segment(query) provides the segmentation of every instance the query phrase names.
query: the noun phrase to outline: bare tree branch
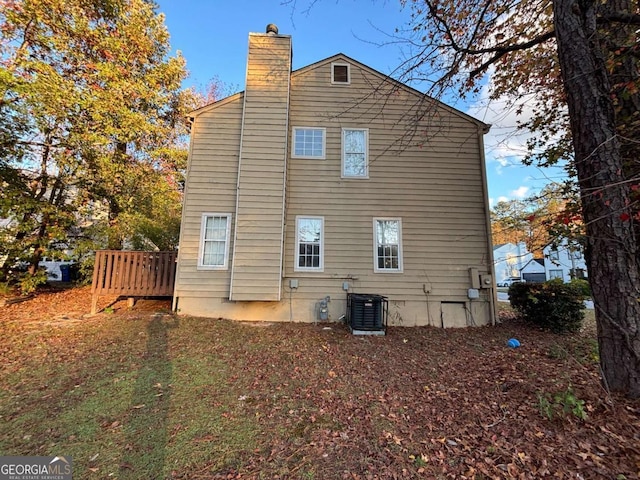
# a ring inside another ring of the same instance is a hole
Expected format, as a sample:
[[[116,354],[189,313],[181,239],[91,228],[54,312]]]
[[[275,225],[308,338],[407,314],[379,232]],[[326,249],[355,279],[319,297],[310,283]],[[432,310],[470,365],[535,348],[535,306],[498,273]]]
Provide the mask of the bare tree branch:
[[[597,24],[618,23],[623,23],[629,25],[640,25],[640,14],[635,14],[623,12],[613,12],[605,15],[600,15],[597,20]]]
[[[555,37],[555,31],[553,30],[537,37],[528,42],[518,44],[508,45],[502,48],[495,50],[495,54],[485,62],[475,69],[468,74],[472,78],[486,71],[488,67],[507,54],[519,50],[525,50],[545,42]]]

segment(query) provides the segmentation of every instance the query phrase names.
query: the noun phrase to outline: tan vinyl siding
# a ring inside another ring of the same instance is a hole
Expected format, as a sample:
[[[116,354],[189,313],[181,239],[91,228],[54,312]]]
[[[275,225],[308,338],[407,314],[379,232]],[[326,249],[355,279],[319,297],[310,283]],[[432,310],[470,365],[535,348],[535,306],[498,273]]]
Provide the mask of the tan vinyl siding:
[[[281,257],[283,237],[283,218],[288,120],[289,85],[291,66],[291,43],[289,37],[273,35],[251,34],[249,38],[249,50],[241,143],[235,240],[230,298],[237,301],[279,300],[282,274]]]
[[[354,292],[382,294],[396,301],[425,301],[425,289],[429,290],[428,299],[466,302],[469,285],[469,267],[476,267],[490,272],[489,239],[486,224],[480,145],[480,125],[437,102],[428,105],[415,93],[383,81],[382,77],[351,63],[351,86],[331,86],[331,68],[329,62],[304,70],[292,77],[290,127],[326,127],[326,160],[288,158],[285,260],[285,276],[301,280],[294,298],[319,299],[327,292],[340,292],[342,280],[347,280]],[[295,232],[295,215],[316,215],[324,217],[324,273],[294,272]],[[374,217],[401,218],[402,224],[403,273],[374,273],[372,221]],[[341,134],[342,128],[368,128],[369,179],[341,179]],[[428,114],[417,124],[412,120],[418,109]]]
[[[192,143],[187,174],[187,182],[185,194],[175,290],[175,297],[185,296],[210,296],[228,298],[231,270],[197,270],[201,231],[202,213],[209,212],[232,213],[231,223],[232,233],[235,222],[236,190],[242,109],[242,95],[238,96],[195,118],[191,129]],[[230,252],[233,247],[233,236],[231,236]]]
[[[447,326],[488,323],[491,319],[492,289],[480,289],[480,298],[471,302],[466,295],[471,287],[470,267],[482,274],[492,273],[490,235],[488,231],[486,186],[483,174],[482,123],[398,84],[340,54],[293,73],[289,89],[290,38],[251,33],[246,92],[195,112],[175,293],[186,313],[246,320],[309,321],[316,319],[318,301],[330,295],[329,314],[334,321],[346,312],[345,281],[349,292],[382,294],[389,298],[391,324],[400,325],[437,325]],[[197,270],[202,212],[230,213],[233,221],[228,271]],[[402,272],[374,273],[373,218],[400,219],[402,227]],[[296,217],[323,217],[323,270],[296,270]],[[368,179],[342,178],[342,129],[368,129]],[[291,158],[293,127],[324,128],[325,159]],[[331,85],[331,63],[350,63],[350,85]],[[298,288],[289,288],[290,279],[297,279]],[[418,112],[427,114],[414,122]]]

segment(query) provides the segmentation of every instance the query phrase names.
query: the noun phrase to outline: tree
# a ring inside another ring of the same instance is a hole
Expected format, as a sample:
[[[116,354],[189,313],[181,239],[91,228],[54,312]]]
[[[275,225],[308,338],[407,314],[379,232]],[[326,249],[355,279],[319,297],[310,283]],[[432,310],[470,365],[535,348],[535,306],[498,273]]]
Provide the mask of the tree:
[[[573,187],[573,182],[548,184],[537,194],[528,198],[503,201],[498,202],[490,211],[492,228],[492,239],[494,244],[525,242],[528,250],[536,257],[542,257],[544,247],[549,244],[558,244],[564,239],[569,239],[580,244],[584,244],[583,226],[579,212],[579,200]]]
[[[534,214],[529,211],[529,206],[524,200],[512,199],[514,200],[500,201],[490,210],[492,230],[492,239],[494,246],[500,244],[511,243],[516,244],[522,242],[527,243],[527,249],[531,252],[531,245],[527,242],[531,237],[529,227],[528,216]]]
[[[0,217],[11,219],[3,234],[0,258],[29,262],[31,274],[35,274],[40,258],[50,249],[69,244],[73,236],[83,238],[82,229],[102,227],[104,245],[121,248],[125,238],[141,238],[146,233],[155,246],[175,246],[175,240],[153,238],[152,233],[170,228],[175,236],[178,229],[181,175],[186,163],[184,114],[190,107],[191,93],[180,91],[180,83],[186,75],[184,60],[178,55],[170,58],[168,36],[163,17],[155,12],[153,3],[145,0],[3,0],[0,4],[0,180]]]
[[[637,12],[630,10],[613,11],[608,3],[601,10],[599,2],[586,2],[574,6],[569,0],[555,0],[554,15],[559,57],[567,99],[580,191],[587,193],[582,197],[584,218],[587,226],[587,264],[590,272],[590,282],[595,302],[601,363],[605,380],[612,389],[629,392],[634,397],[640,396],[640,264],[638,256],[638,242],[631,220],[633,211],[630,183],[638,179],[626,177],[630,170],[625,168],[622,145],[618,137],[611,73],[607,68],[606,42],[597,28],[598,17],[603,18],[610,14],[628,15]],[[598,191],[602,195],[591,195]]]
[[[638,45],[635,31],[640,22],[637,2],[622,0],[555,0],[551,2],[532,0],[461,0],[406,0],[413,12],[409,41],[417,50],[401,68],[405,79],[426,71],[422,78],[431,83],[430,92],[437,95],[455,86],[463,94],[480,90],[484,73],[494,66],[505,68],[508,73],[498,73],[498,92],[508,92],[515,98],[532,92],[537,95],[538,112],[548,112],[548,105],[567,105],[548,118],[548,126],[540,115],[530,127],[546,133],[540,137],[549,161],[566,155],[571,145],[573,152],[572,166],[577,176],[586,235],[586,257],[596,311],[601,362],[604,380],[609,389],[640,397],[640,261],[638,249],[638,184],[638,137]],[[557,47],[557,55],[539,65],[534,62]],[[564,135],[567,117],[570,122],[570,136]],[[563,87],[560,93],[553,82],[559,78]],[[500,82],[500,78],[511,79],[509,84]],[[522,83],[512,81],[521,77]]]

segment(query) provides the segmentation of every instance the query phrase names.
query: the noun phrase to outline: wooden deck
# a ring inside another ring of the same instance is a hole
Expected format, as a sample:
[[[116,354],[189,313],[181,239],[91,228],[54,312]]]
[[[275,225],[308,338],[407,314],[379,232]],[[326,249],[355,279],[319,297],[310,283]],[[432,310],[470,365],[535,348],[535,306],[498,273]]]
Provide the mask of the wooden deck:
[[[152,252],[115,250],[98,250],[96,254],[92,285],[92,304],[91,313],[96,314],[98,300],[101,295],[114,295],[130,297],[160,297],[173,295],[176,270],[177,251]]]

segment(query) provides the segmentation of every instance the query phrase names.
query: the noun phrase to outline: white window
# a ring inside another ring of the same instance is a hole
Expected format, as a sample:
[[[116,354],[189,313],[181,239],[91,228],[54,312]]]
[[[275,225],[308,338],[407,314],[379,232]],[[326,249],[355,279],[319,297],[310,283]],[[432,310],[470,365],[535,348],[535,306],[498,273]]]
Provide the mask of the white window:
[[[292,157],[298,158],[325,159],[325,128],[299,127],[293,127]]]
[[[323,271],[324,265],[324,255],[323,251],[324,245],[323,237],[324,233],[324,217],[296,216],[296,232],[295,271]]]
[[[581,268],[577,268],[573,273],[573,274],[572,278],[585,279],[587,278],[586,272],[585,270]]]
[[[578,250],[572,250],[570,254],[570,258],[577,260],[580,260],[582,257],[582,255],[580,251]]]
[[[401,232],[401,219],[395,218],[374,218],[373,222],[374,230],[374,272],[402,272],[402,255]]]
[[[231,225],[231,214],[226,213],[222,214],[218,213],[204,213],[202,217],[200,247],[199,250],[198,269],[216,269],[225,270],[228,268],[229,252],[229,244]]]
[[[563,271],[560,269],[557,269],[553,270],[549,270],[549,279],[563,279]]]
[[[559,252],[556,250],[551,250],[549,254],[549,259],[552,261],[558,261],[559,259]]]
[[[331,83],[335,85],[349,85],[351,80],[350,75],[350,65],[346,63],[331,63]]]
[[[368,178],[368,129],[348,129],[344,128],[342,131],[342,178]]]

